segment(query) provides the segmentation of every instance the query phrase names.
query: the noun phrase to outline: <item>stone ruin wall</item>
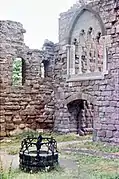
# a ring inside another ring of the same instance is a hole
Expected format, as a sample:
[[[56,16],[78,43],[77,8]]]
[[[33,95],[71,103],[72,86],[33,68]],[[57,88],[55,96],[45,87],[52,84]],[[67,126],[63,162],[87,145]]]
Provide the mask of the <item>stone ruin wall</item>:
[[[54,120],[53,116],[54,112],[54,99],[53,94],[54,96],[52,81],[52,69],[49,63],[48,74],[46,78],[42,78],[41,75],[40,65],[42,61],[42,57],[43,55],[42,51],[30,49],[25,45],[24,40],[24,35],[25,31],[20,23],[9,21],[0,21],[0,80],[0,114],[1,136],[8,136],[21,131],[24,129],[52,129],[53,127]],[[13,58],[20,57],[24,59],[25,63],[25,82],[22,87],[16,86],[18,87],[12,86],[12,76]],[[51,48],[50,52],[47,53],[50,61],[52,61],[53,55],[53,48]]]
[[[119,4],[114,5],[116,1],[110,0],[103,1],[97,1],[89,4],[89,6],[99,14],[104,24],[107,34],[111,39],[110,43],[107,48],[108,58],[107,56],[108,70],[108,74],[105,75],[104,79],[94,80],[74,81],[70,82],[66,82],[66,73],[67,69],[66,54],[66,50],[65,46],[67,43],[68,35],[67,31],[73,19],[73,16],[80,7],[75,5],[68,11],[60,15],[59,24],[60,24],[59,31],[60,50],[56,56],[55,61],[55,78],[58,84],[58,91],[55,96],[57,101],[56,105],[55,116],[55,130],[61,132],[69,132],[76,131],[75,121],[71,119],[71,115],[68,110],[67,105],[68,103],[77,99],[84,99],[92,103],[94,107],[93,124],[94,131],[93,136],[94,140],[98,140],[103,141],[119,143]],[[81,24],[78,25],[81,26]]]
[[[1,136],[7,136],[21,130],[29,128],[36,129],[53,129],[58,132],[64,133],[73,132],[77,132],[77,125],[75,120],[71,115],[73,108],[68,109],[68,104],[72,103],[75,100],[84,100],[88,102],[88,107],[89,111],[92,109],[93,115],[84,109],[81,109],[84,115],[82,116],[84,121],[86,120],[91,121],[93,116],[93,131],[94,140],[106,141],[111,142],[119,143],[119,8],[114,5],[115,0],[105,0],[104,2],[98,1],[89,4],[89,6],[99,14],[105,26],[107,34],[111,37],[111,41],[108,47],[108,72],[103,80],[91,80],[67,82],[66,80],[67,74],[67,63],[66,46],[68,37],[67,32],[70,25],[76,12],[80,7],[79,5],[75,5],[68,11],[60,15],[59,24],[59,44],[57,44],[47,53],[50,64],[48,70],[48,75],[45,79],[41,78],[39,65],[42,61],[42,51],[29,49],[24,43],[23,35],[25,31],[20,23],[8,21],[0,21],[0,36],[1,40],[0,49],[0,77],[0,93],[1,111],[0,115],[1,119]],[[25,82],[23,86],[18,88],[11,87],[11,79],[12,63],[13,57],[21,56],[25,61],[26,65],[25,78]]]

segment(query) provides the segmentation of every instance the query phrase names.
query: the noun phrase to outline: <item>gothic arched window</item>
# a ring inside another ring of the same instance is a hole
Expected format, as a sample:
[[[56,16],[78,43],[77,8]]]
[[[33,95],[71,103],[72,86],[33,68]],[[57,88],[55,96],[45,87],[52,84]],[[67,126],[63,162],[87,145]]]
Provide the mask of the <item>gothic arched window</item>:
[[[73,22],[69,31],[69,38],[67,48],[67,72],[68,80],[71,81],[98,79],[102,79],[107,72],[107,57],[106,46],[108,42],[109,44],[109,36],[107,36],[101,19],[93,10],[88,7],[86,8],[81,10],[75,17]]]

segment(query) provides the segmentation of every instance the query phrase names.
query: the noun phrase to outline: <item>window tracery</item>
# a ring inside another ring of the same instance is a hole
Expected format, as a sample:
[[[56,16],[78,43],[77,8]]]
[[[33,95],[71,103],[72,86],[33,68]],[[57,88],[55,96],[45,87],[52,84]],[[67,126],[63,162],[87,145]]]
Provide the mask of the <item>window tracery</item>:
[[[85,74],[87,78],[87,75],[93,76],[96,75],[98,76],[102,74],[100,73],[106,72],[107,68],[106,63],[106,45],[105,36],[102,36],[102,34],[99,30],[95,35],[95,31],[93,27],[89,27],[87,31],[87,32],[83,29],[79,32],[79,36],[78,38],[74,38],[72,44],[67,46],[67,73],[69,78],[74,77],[80,77],[80,75],[85,77]]]

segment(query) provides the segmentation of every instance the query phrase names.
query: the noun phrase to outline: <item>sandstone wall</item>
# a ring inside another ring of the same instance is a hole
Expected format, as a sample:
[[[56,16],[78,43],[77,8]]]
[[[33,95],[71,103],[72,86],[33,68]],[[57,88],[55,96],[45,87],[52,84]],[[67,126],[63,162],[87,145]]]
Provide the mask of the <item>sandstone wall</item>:
[[[107,53],[108,73],[103,79],[97,80],[90,80],[71,82],[66,82],[66,73],[67,69],[66,58],[66,48],[61,46],[67,43],[67,36],[66,32],[68,27],[69,27],[73,17],[71,16],[77,11],[77,7],[75,6],[66,13],[61,14],[59,22],[60,22],[59,33],[60,49],[58,55],[56,51],[55,62],[55,81],[57,84],[57,93],[55,93],[56,106],[55,115],[55,130],[61,132],[69,132],[74,130],[72,127],[70,119],[70,114],[67,107],[67,99],[72,96],[72,102],[75,98],[73,97],[79,94],[79,99],[83,99],[85,95],[86,100],[94,99],[92,102],[94,106],[94,123],[93,121],[94,129],[94,140],[98,140],[112,142],[119,143],[119,3],[115,4],[115,1],[111,0],[106,0],[104,1],[97,1],[88,5],[91,7],[100,15],[104,24],[107,33],[111,38],[111,42],[107,49]]]
[[[118,1],[110,0],[105,0],[103,1],[98,1],[88,4],[101,18],[107,33],[111,40],[109,45],[107,48],[107,52],[108,74],[105,75],[104,79],[67,82],[67,62],[66,45],[70,37],[68,32],[76,13],[80,12],[80,5],[75,5],[68,11],[60,15],[59,24],[59,44],[54,45],[53,43],[45,42],[43,51],[31,49],[24,44],[24,35],[25,31],[20,23],[9,21],[0,21],[0,94],[0,112],[1,136],[9,136],[9,135],[24,129],[30,128],[35,129],[53,129],[58,132],[77,132],[77,125],[75,119],[71,116],[74,111],[67,105],[75,100],[84,100],[88,103],[89,109],[93,108],[90,114],[85,114],[85,110],[82,108],[84,114],[83,119],[89,121],[93,119],[93,126],[94,130],[93,139],[98,140],[119,143],[119,6]],[[12,74],[13,58],[20,57],[24,59],[25,63],[25,81],[23,85],[19,87],[12,86]],[[41,78],[41,61],[48,62],[47,74],[45,78]],[[80,26],[80,20],[79,20],[73,32],[75,36]],[[89,127],[90,123],[88,123]]]
[[[25,31],[20,23],[16,22],[8,21],[0,21],[0,80],[0,110],[1,136],[7,136],[23,129],[31,128],[34,129],[53,129],[54,117],[53,119],[54,109],[54,101],[53,97],[54,93],[53,92],[51,63],[53,58],[53,48],[49,48],[49,52],[46,48],[44,51],[36,50],[29,49],[24,43],[24,35]],[[25,81],[22,86],[12,86],[12,76],[13,58],[20,57],[24,59],[25,63],[25,69],[24,73]],[[43,78],[41,76],[41,70],[40,66],[43,58],[42,57],[46,50],[48,51],[48,57],[49,62],[49,66],[47,74],[47,77]]]

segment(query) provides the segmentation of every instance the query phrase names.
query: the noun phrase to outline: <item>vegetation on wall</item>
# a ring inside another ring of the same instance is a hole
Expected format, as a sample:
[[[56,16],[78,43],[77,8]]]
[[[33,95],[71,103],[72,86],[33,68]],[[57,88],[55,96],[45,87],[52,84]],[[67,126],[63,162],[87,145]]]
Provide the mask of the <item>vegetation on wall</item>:
[[[13,60],[13,64],[12,77],[12,85],[15,86],[21,86],[22,84],[22,59],[20,58],[16,58]]]

